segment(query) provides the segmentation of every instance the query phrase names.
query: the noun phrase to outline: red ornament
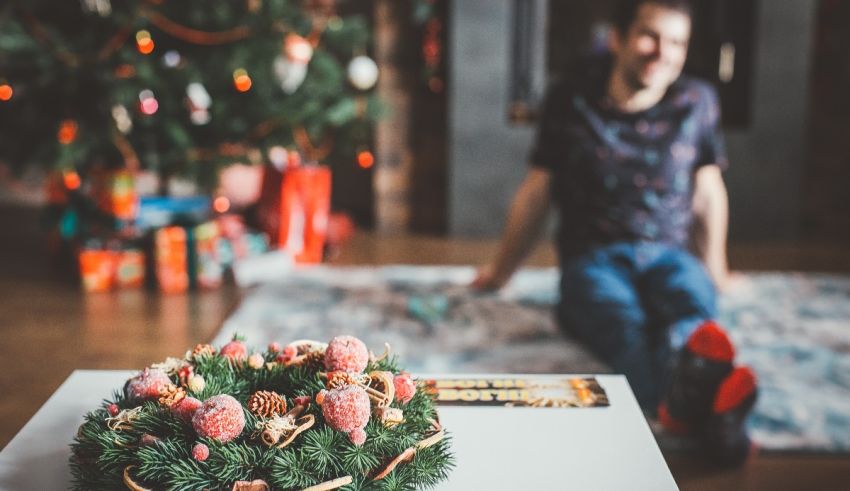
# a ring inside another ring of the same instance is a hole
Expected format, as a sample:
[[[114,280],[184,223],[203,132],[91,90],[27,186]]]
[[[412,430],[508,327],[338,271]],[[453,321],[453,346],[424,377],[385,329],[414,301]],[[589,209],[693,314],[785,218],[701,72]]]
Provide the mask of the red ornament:
[[[171,385],[171,381],[167,375],[163,371],[156,369],[150,369],[146,368],[136,376],[130,379],[125,386],[125,393],[128,398],[142,400],[157,399],[162,389]]]
[[[187,396],[182,399],[171,407],[172,414],[173,414],[180,419],[186,422],[191,422],[194,414],[203,404],[200,400],[190,396]]]
[[[57,136],[57,140],[62,144],[67,145],[72,143],[76,140],[78,131],[78,125],[75,120],[67,119],[62,121]]]
[[[338,336],[331,340],[325,352],[325,366],[328,371],[335,371],[339,370],[349,372],[359,373],[363,372],[367,365],[369,360],[369,353],[364,343],[358,339],[352,336]]]
[[[326,392],[322,406],[323,415],[328,425],[338,431],[346,433],[355,445],[362,445],[365,440],[365,434],[363,430],[370,418],[370,401],[365,389],[355,385],[351,385],[343,388],[330,390]]]
[[[367,169],[371,168],[374,164],[375,159],[373,153],[367,150],[365,150],[358,153],[357,156],[358,165],[363,169]]]
[[[208,446],[203,443],[197,443],[192,450],[192,455],[195,460],[202,462],[207,460],[210,452]]]
[[[221,356],[225,356],[233,361],[241,361],[247,358],[247,349],[244,343],[238,340],[233,340],[221,348],[220,353]]]
[[[395,399],[402,404],[405,404],[410,401],[416,392],[416,384],[408,373],[401,373],[403,374],[397,375],[393,378],[393,382],[395,391]]]
[[[14,92],[12,86],[8,84],[0,85],[0,101],[9,101],[12,97]]]
[[[194,414],[192,418],[193,427],[198,435],[205,438],[211,438],[224,443],[232,440],[240,435],[245,425],[245,418],[242,406],[233,396],[222,394],[208,398]]]
[[[112,403],[114,404],[109,404],[107,408],[108,414],[113,417],[117,415],[120,411],[120,409],[117,404]]]

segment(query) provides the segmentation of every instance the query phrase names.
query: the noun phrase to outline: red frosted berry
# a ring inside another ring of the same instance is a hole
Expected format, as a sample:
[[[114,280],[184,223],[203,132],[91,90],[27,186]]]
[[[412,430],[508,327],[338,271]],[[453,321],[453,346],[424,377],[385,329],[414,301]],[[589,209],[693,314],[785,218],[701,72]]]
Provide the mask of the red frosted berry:
[[[364,371],[369,361],[369,353],[364,343],[358,339],[352,336],[339,336],[332,339],[328,345],[325,354],[325,366],[328,371],[334,371],[339,370],[349,372],[359,373]]]
[[[238,340],[233,340],[222,347],[219,354],[228,358],[234,361],[240,361],[247,358],[247,349],[244,343]]]
[[[365,390],[355,384],[341,388],[327,391],[322,406],[322,410],[326,423],[334,429],[346,433],[351,437],[360,434],[350,435],[356,430],[362,430],[368,422],[370,417],[370,400]]]
[[[357,446],[361,446],[365,443],[367,436],[365,430],[361,428],[357,428],[349,433],[348,435],[352,443],[353,443]]]
[[[281,363],[285,364],[291,361],[297,354],[297,348],[291,345],[287,345],[277,357],[276,360]]]
[[[193,416],[196,410],[200,408],[203,404],[200,400],[190,396],[187,396],[182,399],[171,407],[172,413],[180,419],[187,422],[191,422]]]
[[[223,442],[228,442],[240,435],[245,425],[245,418],[242,406],[236,399],[229,395],[221,394],[207,399],[200,408],[196,410],[192,418],[192,424],[197,434],[202,437],[211,438]]]
[[[117,404],[112,403],[114,404],[109,404],[107,408],[108,414],[113,417],[117,415],[120,411],[120,409]]]
[[[268,345],[268,351],[272,353],[277,353],[281,351],[281,347],[279,343],[275,342],[273,342]]]
[[[152,399],[157,399],[160,395],[161,390],[171,385],[172,383],[168,376],[163,371],[156,369],[149,369],[147,368],[128,381],[125,387],[125,394],[131,399],[143,400]]]
[[[397,375],[393,378],[393,382],[395,391],[395,399],[402,404],[405,404],[412,399],[416,392],[416,384],[410,376],[409,374],[403,373],[404,374]]]
[[[210,451],[207,445],[203,443],[198,443],[194,445],[192,451],[192,455],[194,459],[200,462],[206,461],[208,459]]]
[[[294,402],[295,405],[301,405],[306,406],[310,404],[311,402],[311,397],[309,396],[297,396],[299,397],[295,397]]]

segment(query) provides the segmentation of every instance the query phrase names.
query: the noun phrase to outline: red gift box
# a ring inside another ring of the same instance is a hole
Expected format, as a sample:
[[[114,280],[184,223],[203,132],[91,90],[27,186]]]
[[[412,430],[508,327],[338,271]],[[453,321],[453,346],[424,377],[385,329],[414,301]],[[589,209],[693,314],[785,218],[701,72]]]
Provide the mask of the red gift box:
[[[190,283],[188,267],[188,248],[186,231],[182,227],[172,226],[157,230],[155,234],[155,270],[160,289],[167,293],[178,293],[187,291]]]
[[[317,165],[299,165],[298,158],[292,158],[295,152],[290,152],[289,163],[283,171],[271,165],[265,167],[260,201],[258,205],[258,217],[260,226],[270,237],[272,245],[291,253],[297,263],[318,263],[322,260],[330,209],[331,187],[331,172],[328,167]]]

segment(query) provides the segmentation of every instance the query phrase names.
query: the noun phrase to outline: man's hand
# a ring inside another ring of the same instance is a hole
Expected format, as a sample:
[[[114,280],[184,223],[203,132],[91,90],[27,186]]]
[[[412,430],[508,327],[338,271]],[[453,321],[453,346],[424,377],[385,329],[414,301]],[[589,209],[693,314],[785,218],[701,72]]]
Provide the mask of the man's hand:
[[[507,282],[508,278],[495,274],[493,265],[486,265],[478,268],[475,279],[469,284],[472,288],[483,291],[493,291],[498,290],[504,286]]]
[[[729,294],[740,291],[745,288],[750,284],[748,278],[743,274],[737,271],[726,271],[722,273],[712,273],[711,276],[715,283],[716,287],[720,293]]]
[[[532,166],[515,195],[509,210],[507,221],[498,252],[492,261],[478,270],[477,276],[470,286],[482,290],[497,290],[507,283],[513,273],[521,263],[540,236],[550,205],[550,171]]]

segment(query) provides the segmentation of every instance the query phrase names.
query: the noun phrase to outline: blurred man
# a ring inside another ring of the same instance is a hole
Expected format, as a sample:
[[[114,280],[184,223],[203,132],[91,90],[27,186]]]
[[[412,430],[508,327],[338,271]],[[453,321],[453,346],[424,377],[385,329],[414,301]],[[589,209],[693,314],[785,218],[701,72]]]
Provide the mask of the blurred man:
[[[749,369],[733,367],[734,350],[724,331],[711,321],[716,315],[716,287],[724,288],[730,280],[725,251],[728,213],[726,192],[721,173],[727,164],[720,124],[718,96],[709,84],[682,75],[691,33],[691,8],[685,0],[634,0],[621,2],[610,39],[611,57],[575,66],[567,78],[549,86],[528,173],[512,203],[500,250],[492,263],[480,269],[474,287],[496,289],[506,283],[538,238],[551,203],[558,209],[560,219],[557,243],[561,268],[561,301],[557,313],[562,328],[627,377],[644,411],[657,416],[668,429],[698,434],[712,454],[727,464],[743,463],[751,445],[742,424],[755,399],[755,377]],[[690,229],[700,230],[694,237],[699,260],[687,251]]]

